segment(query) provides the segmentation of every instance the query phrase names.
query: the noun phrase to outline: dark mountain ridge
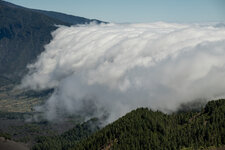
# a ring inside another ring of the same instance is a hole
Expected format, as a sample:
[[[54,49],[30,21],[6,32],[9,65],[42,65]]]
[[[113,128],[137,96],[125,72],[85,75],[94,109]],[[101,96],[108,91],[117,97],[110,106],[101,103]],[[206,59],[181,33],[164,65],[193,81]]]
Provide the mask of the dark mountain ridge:
[[[76,24],[80,24],[89,23],[93,21],[100,23],[101,21],[97,20],[93,20],[81,17],[74,16],[56,12],[37,10],[27,8],[12,4],[8,2],[4,1],[0,1],[0,74],[1,78],[0,79],[3,83],[3,79],[14,82],[19,82],[21,78],[27,71],[26,66],[30,63],[34,62],[39,54],[44,50],[44,46],[52,40],[51,32],[58,28],[54,25],[64,25],[68,26]]]
[[[55,24],[69,25],[70,24],[54,19],[53,19],[39,13],[36,13],[27,9],[15,7],[9,7],[8,5],[4,5],[4,1],[1,1],[0,4],[0,72],[1,76],[4,76],[11,79],[16,79],[17,77],[21,77],[26,69],[26,65],[31,62],[44,50],[43,46],[49,42],[51,38],[51,32],[56,29]]]

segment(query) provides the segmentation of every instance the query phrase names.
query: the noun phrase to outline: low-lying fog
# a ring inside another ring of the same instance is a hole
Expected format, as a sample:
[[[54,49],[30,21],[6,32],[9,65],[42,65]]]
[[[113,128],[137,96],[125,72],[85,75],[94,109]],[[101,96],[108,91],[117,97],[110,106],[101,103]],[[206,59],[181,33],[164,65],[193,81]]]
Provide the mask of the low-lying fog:
[[[30,72],[22,79],[21,87],[39,90],[51,88],[56,89],[52,95],[43,106],[36,108],[40,111],[44,111],[48,119],[55,119],[59,113],[74,114],[79,114],[87,118],[108,116],[106,123],[113,121],[128,112],[138,107],[148,107],[155,110],[158,109],[165,112],[176,110],[181,103],[188,102],[197,99],[205,99],[209,100],[224,97],[225,93],[225,27],[214,24],[175,24],[171,23],[157,22],[158,23],[136,24],[102,24],[98,25],[94,24],[68,27],[62,26],[52,33],[53,39],[49,44],[45,46],[45,50],[38,58],[37,62],[28,66]]]

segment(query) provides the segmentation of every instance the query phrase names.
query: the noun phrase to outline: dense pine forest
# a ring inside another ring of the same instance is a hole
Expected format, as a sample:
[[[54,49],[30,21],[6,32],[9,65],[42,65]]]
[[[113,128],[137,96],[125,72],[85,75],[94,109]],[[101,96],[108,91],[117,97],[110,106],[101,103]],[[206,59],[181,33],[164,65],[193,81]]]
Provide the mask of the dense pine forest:
[[[39,144],[36,144],[33,148],[33,149],[42,150],[57,150],[68,149],[75,146],[80,140],[86,138],[91,134],[99,130],[98,123],[99,125],[98,119],[92,119],[80,125],[79,124],[77,125],[72,129],[64,133],[59,136],[40,136],[36,138],[36,142]]]
[[[59,136],[53,137],[43,137],[38,139],[37,144],[33,148],[34,150],[43,149],[76,149],[80,150],[99,149],[131,149],[135,150],[140,149],[151,149],[155,150],[166,149],[197,149],[213,147],[223,147],[225,144],[225,99],[220,99],[222,100],[210,101],[200,112],[181,112],[168,115],[158,111],[155,112],[146,108],[140,108],[133,111],[88,137],[89,134],[97,129],[88,129],[89,126],[81,125]]]

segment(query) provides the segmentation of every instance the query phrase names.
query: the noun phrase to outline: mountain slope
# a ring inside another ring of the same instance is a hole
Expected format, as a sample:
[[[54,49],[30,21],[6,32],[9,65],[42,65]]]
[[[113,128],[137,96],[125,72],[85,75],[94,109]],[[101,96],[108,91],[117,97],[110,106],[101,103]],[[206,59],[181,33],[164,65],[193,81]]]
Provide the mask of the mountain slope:
[[[78,24],[87,23],[91,22],[92,20],[85,18],[63,14],[61,13],[44,11],[40,10],[35,10],[23,7],[4,1],[0,0],[0,108],[3,111],[20,111],[32,111],[31,107],[41,103],[43,99],[38,96],[40,94],[35,94],[35,97],[22,97],[16,94],[25,92],[23,90],[15,91],[14,88],[16,84],[20,83],[22,77],[28,72],[27,65],[36,61],[37,57],[44,51],[44,46],[49,43],[52,38],[51,32],[58,28],[54,25],[64,25],[69,26],[74,24]],[[35,101],[31,102],[30,103],[30,98]],[[17,102],[21,102],[23,104],[18,104]],[[34,93],[30,91],[29,92]]]
[[[107,126],[87,139],[82,141],[77,145],[70,149],[80,149],[78,150],[87,149],[135,149],[133,150],[142,149],[153,149],[157,150],[164,149],[181,149],[183,148],[198,149],[202,147],[219,146],[225,145],[225,100],[210,101],[201,112],[192,113],[194,112],[175,114],[171,115],[167,115],[160,112],[154,112],[150,110],[144,108],[140,108],[129,113],[123,117],[111,124]]]
[[[14,7],[10,7],[6,5],[2,2],[0,2],[0,74],[3,76],[8,76],[9,78],[18,77],[22,76],[27,64],[32,62],[44,49],[44,45],[50,41],[51,37],[51,32],[56,29],[55,24],[70,25],[64,22],[54,19],[53,19],[39,13],[34,12],[27,9]]]
[[[0,1],[0,80],[2,83],[5,78],[14,82],[18,82],[25,73],[27,64],[31,63],[36,60],[37,56],[44,50],[44,45],[50,42],[51,38],[52,40],[51,32],[57,28],[55,25],[67,25],[88,23],[92,21],[92,20],[80,17],[73,16],[55,12],[51,12],[38,10],[34,10],[15,5],[4,1]]]

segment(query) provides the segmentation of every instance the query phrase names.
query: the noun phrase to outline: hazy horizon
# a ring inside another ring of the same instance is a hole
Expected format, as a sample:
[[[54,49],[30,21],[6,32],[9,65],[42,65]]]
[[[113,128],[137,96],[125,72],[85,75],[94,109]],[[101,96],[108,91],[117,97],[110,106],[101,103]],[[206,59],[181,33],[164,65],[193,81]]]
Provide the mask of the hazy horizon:
[[[98,19],[104,21],[119,23],[142,23],[162,21],[165,22],[184,23],[188,23],[217,22],[225,22],[225,0],[191,0],[187,1],[183,0],[173,0],[167,1],[159,0],[155,1],[149,0],[142,0],[138,1],[132,0],[125,0],[121,1],[117,0],[112,1],[96,0],[98,1],[84,0],[69,0],[65,1],[57,0],[50,0],[46,1],[42,0],[37,1],[25,0],[7,0],[5,1],[19,5],[30,8],[61,12],[63,13],[94,19]]]

